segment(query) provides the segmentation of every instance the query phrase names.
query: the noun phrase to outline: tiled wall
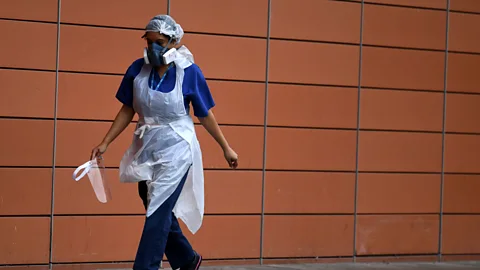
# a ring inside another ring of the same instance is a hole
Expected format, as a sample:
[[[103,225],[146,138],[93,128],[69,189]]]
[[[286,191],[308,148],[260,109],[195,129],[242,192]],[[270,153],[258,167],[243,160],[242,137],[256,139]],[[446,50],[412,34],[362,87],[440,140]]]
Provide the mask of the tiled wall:
[[[240,156],[240,169],[234,172],[226,169],[221,151],[200,125],[197,130],[203,148],[206,171],[206,215],[204,225],[198,235],[189,236],[195,247],[208,259],[220,264],[274,262],[296,259],[303,261],[353,261],[392,260],[436,260],[441,252],[443,260],[480,258],[480,203],[478,192],[480,185],[480,123],[477,118],[480,112],[480,0],[389,0],[347,1],[304,0],[0,0],[0,127],[0,265],[33,264],[43,269],[50,263],[57,269],[73,264],[107,262],[132,262],[145,216],[135,185],[118,184],[117,169],[121,156],[131,140],[133,123],[105,154],[114,201],[104,205],[97,202],[86,179],[77,183],[70,178],[74,168],[87,160],[90,151],[102,138],[120,106],[114,97],[123,73],[132,61],[142,56],[142,28],[152,15],[170,12],[187,31],[184,41],[205,73],[218,105],[215,112],[227,137]]]

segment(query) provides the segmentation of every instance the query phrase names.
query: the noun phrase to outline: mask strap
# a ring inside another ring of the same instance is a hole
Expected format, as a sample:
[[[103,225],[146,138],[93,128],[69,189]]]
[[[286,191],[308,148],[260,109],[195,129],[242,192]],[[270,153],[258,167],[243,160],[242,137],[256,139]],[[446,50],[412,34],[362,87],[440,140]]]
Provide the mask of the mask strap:
[[[163,53],[167,52],[169,50],[168,47],[172,41],[173,40],[173,36],[172,38],[171,36],[167,44],[164,49]]]

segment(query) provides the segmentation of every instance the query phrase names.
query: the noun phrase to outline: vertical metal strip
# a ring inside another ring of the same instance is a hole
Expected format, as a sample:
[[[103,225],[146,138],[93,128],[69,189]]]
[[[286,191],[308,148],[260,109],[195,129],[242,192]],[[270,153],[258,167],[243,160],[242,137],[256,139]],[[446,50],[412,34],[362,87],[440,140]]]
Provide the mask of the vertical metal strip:
[[[447,0],[446,19],[446,28],[444,66],[444,78],[443,101],[443,108],[442,131],[442,149],[441,172],[441,176],[440,199],[439,226],[438,249],[438,256],[437,254],[438,261],[442,261],[442,244],[443,216],[443,209],[444,187],[444,175],[445,153],[446,122],[447,104],[447,88],[448,56],[449,40],[449,36],[450,0]]]
[[[353,261],[356,262],[356,252],[357,230],[357,207],[358,189],[359,167],[359,147],[360,125],[360,114],[361,84],[362,72],[363,38],[363,30],[364,4],[364,0],[362,0],[361,3],[360,29],[359,55],[359,62],[358,85],[357,105],[356,142],[356,153],[355,176],[355,183],[354,206],[354,223],[353,228],[354,232],[353,247]]]
[[[264,237],[265,203],[266,166],[267,154],[267,131],[268,109],[269,68],[270,44],[270,40],[271,10],[272,0],[268,0],[268,11],[267,28],[266,51],[265,89],[264,112],[264,123],[263,150],[262,173],[262,190],[261,213],[260,241],[260,264],[263,265],[263,255]]]
[[[61,16],[61,0],[58,0],[57,5],[57,29],[56,52],[56,59],[55,82],[55,87],[54,110],[54,129],[53,144],[52,167],[51,195],[51,202],[50,211],[51,209],[50,218],[50,232],[49,255],[49,269],[52,269],[53,263],[53,241],[54,213],[55,200],[54,198],[55,182],[56,156],[56,152],[57,130],[57,120],[58,102],[58,98],[59,66],[60,44],[60,30],[61,22],[60,24]]]
[[[171,5],[170,1],[172,0],[168,0],[167,3],[167,15],[170,15],[170,12]]]

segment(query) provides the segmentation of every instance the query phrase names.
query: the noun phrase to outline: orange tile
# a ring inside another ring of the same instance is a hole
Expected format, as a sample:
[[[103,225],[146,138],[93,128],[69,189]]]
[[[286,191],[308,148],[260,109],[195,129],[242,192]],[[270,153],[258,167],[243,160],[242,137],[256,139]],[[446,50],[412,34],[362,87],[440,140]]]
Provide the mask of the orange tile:
[[[202,70],[204,76],[208,78],[241,80],[265,81],[266,75],[266,40],[261,39],[219,36],[214,35],[192,34],[186,34],[182,42],[191,51],[195,58],[195,62]]]
[[[322,258],[318,257],[320,258],[294,258],[272,259],[265,259],[263,260],[263,264],[269,266],[267,265],[292,264],[324,264],[345,263],[353,263],[353,257],[340,257],[326,258]]]
[[[53,263],[68,262],[93,262],[116,261],[134,261],[136,251],[142,230],[145,217],[141,216],[79,216],[71,217],[54,217],[53,246],[52,245]]]
[[[269,80],[276,82],[288,82],[335,85],[354,86],[358,85],[359,51],[359,46],[316,43],[289,41],[272,40],[270,44],[270,57]]]
[[[0,116],[27,117],[36,117],[53,118],[54,114],[55,84],[55,72],[44,72],[17,70],[0,69],[0,80],[2,83],[2,87],[0,91]],[[35,82],[35,85],[24,83],[20,82]]]
[[[369,215],[365,216],[361,215],[357,217],[357,236],[356,249],[358,255],[405,254],[424,254],[435,253],[438,251],[439,219],[437,215],[379,215],[381,216]]]
[[[202,267],[207,266],[243,266],[248,265],[246,266],[253,265],[260,265],[260,260],[258,259],[222,259],[218,260],[204,260],[202,263]],[[168,262],[165,262],[165,269],[168,265]]]
[[[357,122],[357,112],[358,88],[344,88],[294,85],[269,84],[268,120],[268,124],[274,126],[319,127],[350,128],[356,128]]]
[[[205,182],[205,212],[211,214],[226,214],[230,213],[241,214],[248,214],[253,213],[257,214],[261,213],[262,195],[262,173],[259,171],[224,171],[208,170],[204,172]],[[245,200],[245,196],[248,196],[248,200]]]
[[[369,213],[438,213],[440,210],[440,197],[441,175],[413,174],[380,174],[360,173],[358,180],[357,213]]]
[[[268,0],[247,0],[243,1],[229,0],[210,0],[207,4],[199,1],[191,0],[182,0],[180,1],[171,1],[170,8],[171,15],[182,27],[185,31],[196,32],[204,32],[220,34],[228,34],[266,37],[267,33],[268,13]],[[248,19],[245,18],[246,14],[248,14]]]
[[[55,203],[54,210],[55,214],[141,214],[145,213],[142,202],[138,195],[137,184],[131,184],[119,183],[118,169],[106,169],[106,178],[111,191],[112,200],[105,204],[99,202],[96,197],[87,175],[77,182],[72,179],[73,169],[60,168],[62,169],[56,169],[55,182]]]
[[[473,12],[480,13],[480,3],[476,0],[450,0],[450,10],[455,11]]]
[[[366,0],[363,2],[368,3],[374,3],[392,5],[398,5],[416,7],[424,7],[429,8],[446,9],[447,7],[447,0],[424,0],[420,1],[416,0]]]
[[[59,70],[66,71],[99,72],[124,74],[129,66],[137,59],[143,57],[143,50],[146,45],[145,41],[141,39],[143,31],[105,28],[65,25],[61,25],[61,40]],[[115,61],[110,60],[113,55]]]
[[[446,26],[446,15],[445,11],[392,7],[366,4],[364,8],[363,37],[363,43],[370,45],[395,46],[401,47],[434,49],[445,50]]]
[[[306,40],[312,40],[355,43],[359,43],[360,35],[360,20],[361,6],[355,3],[328,1],[305,0],[300,6],[296,0],[276,0],[272,1],[271,12],[271,37],[276,38],[284,38]]]
[[[442,254],[476,254],[480,253],[480,247],[478,244],[480,240],[480,232],[478,229],[480,226],[480,216],[476,215],[443,215],[442,248]]]
[[[461,92],[476,93],[480,93],[480,88],[476,87],[480,83],[480,77],[478,76],[478,72],[476,72],[480,67],[480,56],[478,55],[465,54],[453,53],[449,52],[448,55],[447,80],[447,91],[452,92]]]
[[[50,239],[49,235],[50,225],[50,219],[46,217],[39,218],[27,217],[23,218],[5,217],[0,217],[0,229],[2,242],[0,240],[0,264],[4,265],[9,264],[34,264],[49,263],[49,243]]]
[[[263,125],[264,121],[265,91],[265,83],[259,83],[232,82],[222,81],[210,81],[209,79],[208,84],[209,86],[216,105],[213,110],[215,117],[219,123],[224,124],[262,125]],[[194,119],[198,122],[196,118]]]
[[[367,256],[363,257],[356,257],[356,262],[359,263],[401,263],[405,262],[409,263],[410,262],[414,263],[423,262],[437,262],[438,258],[438,257],[434,255],[430,256],[416,255],[409,256],[411,255],[403,255],[399,256],[375,256],[371,257]]]
[[[122,104],[117,100],[115,96],[123,76],[100,75],[88,74],[67,73],[61,72],[59,76],[58,109],[57,113],[59,118],[80,119],[113,120]]]
[[[359,171],[393,171],[397,172],[401,171],[408,172],[441,172],[442,147],[442,138],[441,134],[418,133],[392,132],[379,132],[361,131],[359,136]]]
[[[479,261],[480,259],[480,255],[442,255],[441,260],[447,262],[451,262],[458,261],[462,262],[473,261]]]
[[[57,21],[57,6],[58,0],[47,0],[43,1],[29,0],[3,0],[2,3],[2,8],[0,11],[0,18],[16,19],[27,20],[33,20],[55,22]]]
[[[69,23],[93,25],[110,26],[124,27],[139,28],[143,29],[151,18],[158,14],[167,14],[167,0],[143,0],[141,4],[131,1],[124,1],[120,2],[113,0],[105,0],[101,1],[89,0],[70,0],[62,2],[61,11],[61,21]],[[118,43],[120,42],[112,41]]]
[[[343,216],[265,216],[264,247],[264,257],[268,258],[293,257],[316,257],[351,256],[353,243],[353,216]]]
[[[0,149],[5,153],[9,153],[0,156],[0,166],[52,166],[54,124],[52,120],[24,120],[0,119],[0,126],[4,132],[0,132]]]
[[[199,252],[206,259],[217,259],[226,258],[233,259],[258,258],[260,255],[260,226],[261,220],[260,216],[245,216],[236,215],[232,216],[205,216],[202,227],[194,236],[187,230],[183,223],[180,223],[183,232],[195,250]]]
[[[447,134],[445,137],[445,169],[444,167],[445,172],[455,172],[472,173],[476,173],[480,172],[480,168],[477,161],[479,160],[480,156],[480,136],[476,135]]]
[[[250,127],[228,126],[222,126],[221,129],[230,145],[237,153],[239,157],[239,169],[261,169],[263,162],[263,127]],[[203,157],[203,162],[204,168],[227,168],[228,165],[224,158],[223,152],[217,143],[202,126],[196,126],[197,136],[201,146]]]
[[[126,269],[133,268],[133,263],[80,263],[78,264],[53,264],[52,267],[53,270],[88,270],[107,269]]]
[[[3,270],[49,270],[49,266],[47,265],[27,265],[29,266],[21,265],[11,265],[7,266],[0,266],[0,269]]]
[[[452,175],[446,174],[444,180],[443,210],[446,213],[480,213],[480,199],[478,196],[478,190],[480,190],[480,176],[476,175]]]
[[[59,120],[57,124],[57,145],[56,166],[68,166],[77,167],[89,160],[92,149],[100,144],[112,124],[108,122],[93,122],[71,121],[63,121]],[[130,145],[133,137],[133,133],[135,128],[135,124],[131,124],[109,147],[104,155],[105,165],[108,167],[118,167],[121,159],[124,153]]]
[[[463,132],[480,133],[480,123],[471,118],[474,115],[478,115],[480,112],[480,96],[476,95],[468,95],[452,93],[447,93],[446,124],[446,132]]]
[[[51,169],[1,168],[0,171],[0,196],[1,200],[0,207],[0,215],[49,215],[51,211],[51,184],[52,178]]]
[[[0,20],[0,30],[3,34],[2,39],[2,49],[0,52],[0,66],[5,67],[55,70],[56,66],[56,47],[57,35],[56,24],[25,22],[5,20]],[[28,33],[28,42],[25,41],[25,33]],[[26,1],[19,1],[21,3]]]
[[[410,91],[401,91],[362,89],[360,101],[361,102],[360,109],[360,127],[364,129],[404,130],[433,131],[442,131],[443,113],[443,93],[414,92]]]
[[[474,27],[480,24],[480,16],[478,15],[450,12],[449,23],[449,50],[454,51],[470,52],[479,53],[480,51],[480,39],[478,27]],[[480,4],[479,7],[479,13],[480,11]]]
[[[422,51],[395,49],[368,47],[363,47],[362,74],[362,86],[369,87],[399,88],[404,89],[411,89],[434,90],[443,91],[444,85],[444,52]]]
[[[355,175],[352,173],[332,173],[310,172],[266,172],[265,197],[265,213],[342,213],[346,214],[353,213],[355,190]]]
[[[326,130],[304,129],[280,128],[268,128],[267,139],[267,169],[298,170],[339,170],[343,171],[350,170],[355,170],[356,132],[352,131]]]

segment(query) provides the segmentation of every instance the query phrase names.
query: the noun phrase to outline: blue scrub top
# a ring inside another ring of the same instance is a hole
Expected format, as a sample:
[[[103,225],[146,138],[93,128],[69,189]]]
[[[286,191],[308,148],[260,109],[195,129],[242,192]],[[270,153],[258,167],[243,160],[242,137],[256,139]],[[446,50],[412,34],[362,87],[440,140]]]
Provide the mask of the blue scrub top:
[[[185,69],[184,81],[183,82],[182,89],[186,111],[189,112],[190,102],[192,105],[195,117],[206,117],[210,109],[215,106],[215,104],[209,88],[201,70],[196,64],[193,64]],[[127,70],[124,76],[117,92],[116,97],[119,101],[128,106],[133,107],[133,90],[134,80],[141,70],[144,64],[144,59],[140,58],[133,62]],[[165,93],[171,92],[174,88],[176,80],[176,67],[174,66],[167,71],[163,81],[157,91]],[[155,89],[161,79],[158,73],[153,68],[149,80],[149,85],[151,89]],[[153,86],[150,80],[153,75]]]

